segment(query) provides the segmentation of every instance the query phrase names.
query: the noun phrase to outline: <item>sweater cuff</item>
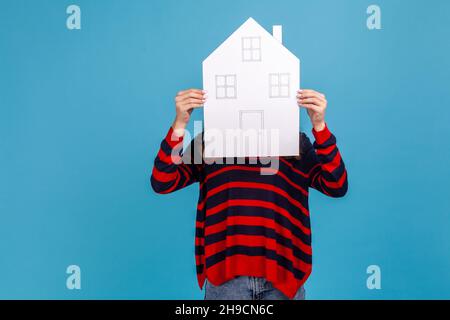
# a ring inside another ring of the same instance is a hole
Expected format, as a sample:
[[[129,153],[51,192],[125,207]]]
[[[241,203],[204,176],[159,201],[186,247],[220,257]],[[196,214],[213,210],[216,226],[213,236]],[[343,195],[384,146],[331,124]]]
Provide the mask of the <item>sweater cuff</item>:
[[[183,142],[183,137],[185,136],[178,136],[173,129],[171,125],[165,139],[165,140],[170,147],[173,148],[179,144],[179,143]]]
[[[318,144],[322,144],[326,142],[331,136],[331,132],[330,132],[326,123],[325,124],[325,128],[320,131],[316,131],[313,127],[312,132],[315,138],[316,143]]]

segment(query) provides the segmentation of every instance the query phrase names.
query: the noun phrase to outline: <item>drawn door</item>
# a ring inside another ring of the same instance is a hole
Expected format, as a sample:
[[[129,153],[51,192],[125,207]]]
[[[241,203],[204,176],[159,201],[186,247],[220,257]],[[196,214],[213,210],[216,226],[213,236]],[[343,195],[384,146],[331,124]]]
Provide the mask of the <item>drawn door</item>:
[[[257,156],[261,150],[262,146],[262,141],[264,126],[264,110],[239,110],[239,127],[241,131],[242,135],[241,144],[242,149],[240,150],[243,152],[242,156]]]

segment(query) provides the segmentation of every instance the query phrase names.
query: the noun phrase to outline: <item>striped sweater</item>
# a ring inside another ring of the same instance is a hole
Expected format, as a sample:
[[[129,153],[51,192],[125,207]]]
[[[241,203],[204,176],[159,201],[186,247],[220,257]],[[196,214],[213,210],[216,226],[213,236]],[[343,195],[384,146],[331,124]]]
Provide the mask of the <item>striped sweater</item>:
[[[331,197],[343,197],[347,190],[347,175],[344,163],[337,147],[335,137],[327,127],[319,132],[312,130],[315,140],[313,145],[304,133],[300,133],[301,158],[287,157],[278,158],[278,169],[272,165],[247,161],[243,164],[209,163],[202,161],[195,161],[195,148],[189,147],[190,152],[183,153],[183,139],[175,136],[171,127],[162,142],[154,164],[151,179],[151,185],[155,192],[163,194],[173,192],[196,182],[199,182],[199,196],[196,215],[195,256],[198,283],[201,289],[206,278],[214,285],[219,285],[239,275],[264,277],[291,300],[310,275],[312,267],[311,231],[308,204],[309,188],[313,188]]]

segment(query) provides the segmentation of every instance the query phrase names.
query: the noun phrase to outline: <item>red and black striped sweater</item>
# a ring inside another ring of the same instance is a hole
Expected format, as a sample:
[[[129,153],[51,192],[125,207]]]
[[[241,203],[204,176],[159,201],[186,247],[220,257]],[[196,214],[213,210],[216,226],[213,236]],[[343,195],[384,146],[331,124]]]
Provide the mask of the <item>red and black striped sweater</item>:
[[[194,161],[194,148],[184,154],[182,138],[176,137],[171,127],[162,143],[154,164],[151,179],[151,185],[156,192],[163,194],[175,191],[199,181],[199,196],[196,220],[195,255],[198,282],[201,289],[206,277],[213,285],[219,285],[239,275],[264,277],[291,300],[312,271],[312,261],[310,217],[308,206],[309,188],[313,188],[331,197],[341,197],[346,194],[348,185],[346,169],[336,144],[335,136],[326,128],[319,132],[312,130],[315,140],[313,145],[303,132],[300,137],[301,157],[278,157],[278,170],[271,164],[256,163],[236,164],[208,164],[203,161]]]

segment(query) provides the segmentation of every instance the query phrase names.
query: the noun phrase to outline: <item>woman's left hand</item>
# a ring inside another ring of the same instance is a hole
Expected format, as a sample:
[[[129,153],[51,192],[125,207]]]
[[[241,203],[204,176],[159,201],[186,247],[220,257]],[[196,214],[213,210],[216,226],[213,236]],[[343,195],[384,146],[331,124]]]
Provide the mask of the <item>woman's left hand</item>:
[[[307,89],[303,89],[297,91],[297,102],[300,107],[307,109],[307,112],[313,126],[314,130],[319,131],[323,130],[325,127],[325,113],[327,106],[327,101],[324,94],[321,93],[314,90]]]

